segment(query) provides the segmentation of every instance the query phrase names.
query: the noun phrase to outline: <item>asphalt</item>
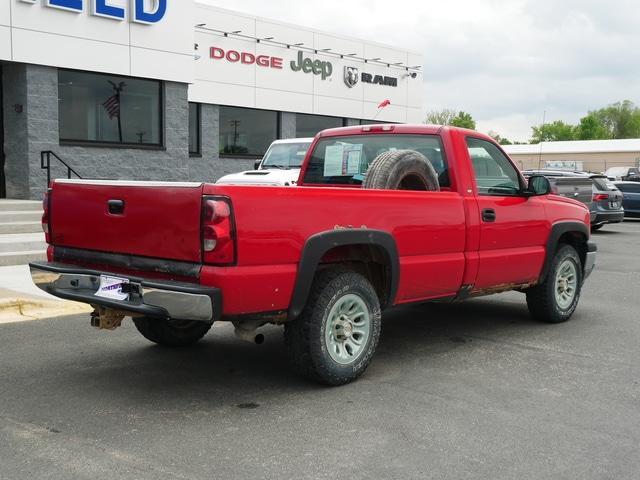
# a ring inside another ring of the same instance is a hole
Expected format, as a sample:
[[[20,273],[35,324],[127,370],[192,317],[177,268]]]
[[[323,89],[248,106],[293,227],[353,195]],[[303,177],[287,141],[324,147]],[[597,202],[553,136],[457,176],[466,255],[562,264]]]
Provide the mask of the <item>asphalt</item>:
[[[130,322],[111,334],[90,329],[86,315],[0,325],[0,479],[159,479],[467,479],[638,479],[640,470],[640,332],[639,314],[640,258],[637,253],[640,223],[623,223],[594,234],[600,250],[597,269],[585,287],[578,311],[570,322],[559,325],[538,324],[529,318],[522,293],[507,293],[454,305],[423,305],[395,310],[386,315],[379,351],[366,374],[356,383],[340,388],[322,388],[291,374],[284,357],[281,330],[266,327],[266,343],[258,347],[235,340],[229,326],[216,326],[200,345],[184,350],[168,350],[146,343]]]

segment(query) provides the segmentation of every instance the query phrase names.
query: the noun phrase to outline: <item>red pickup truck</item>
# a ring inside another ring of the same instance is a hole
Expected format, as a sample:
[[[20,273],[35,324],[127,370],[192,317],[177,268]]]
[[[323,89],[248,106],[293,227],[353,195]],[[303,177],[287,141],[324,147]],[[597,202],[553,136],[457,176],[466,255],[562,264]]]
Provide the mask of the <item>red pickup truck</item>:
[[[424,125],[375,125],[327,130],[317,135],[304,161],[297,187],[239,186],[189,183],[65,180],[53,181],[44,202],[43,227],[48,240],[48,262],[30,264],[34,283],[52,295],[93,305],[92,325],[105,329],[116,329],[124,318],[131,316],[138,330],[150,341],[169,346],[188,346],[203,337],[214,321],[232,321],[240,337],[259,342],[263,337],[255,330],[266,323],[284,324],[286,346],[293,367],[318,382],[335,385],[350,382],[365,370],[375,351],[381,331],[381,312],[394,306],[418,302],[456,300],[510,290],[524,292],[531,315],[545,322],[561,322],[570,318],[576,308],[583,283],[595,266],[596,246],[590,240],[589,210],[577,201],[550,194],[549,182],[542,176],[532,176],[527,183],[510,159],[492,139],[471,130]]]

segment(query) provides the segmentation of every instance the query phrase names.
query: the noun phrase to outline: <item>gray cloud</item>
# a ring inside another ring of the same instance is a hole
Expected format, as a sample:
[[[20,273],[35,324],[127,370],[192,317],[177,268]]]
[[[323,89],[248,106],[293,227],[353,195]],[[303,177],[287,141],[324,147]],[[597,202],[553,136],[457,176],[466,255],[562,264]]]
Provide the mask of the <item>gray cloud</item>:
[[[466,110],[475,117],[481,130],[497,130],[504,136],[522,140],[529,139],[531,126],[541,122],[543,111],[547,110],[547,119],[575,122],[588,111],[625,98],[640,104],[640,4],[635,0],[454,0],[447,2],[400,0],[392,2],[377,0],[326,0],[312,3],[289,0],[205,0],[214,5],[300,25],[394,45],[421,52],[424,57],[425,111],[445,107]]]

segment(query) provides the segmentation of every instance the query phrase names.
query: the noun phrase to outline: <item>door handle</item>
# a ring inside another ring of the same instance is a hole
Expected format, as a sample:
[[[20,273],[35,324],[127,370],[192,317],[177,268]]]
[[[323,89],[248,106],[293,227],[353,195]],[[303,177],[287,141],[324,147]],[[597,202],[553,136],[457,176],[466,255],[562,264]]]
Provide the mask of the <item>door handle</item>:
[[[108,206],[108,212],[113,215],[122,215],[124,212],[125,202],[122,200],[110,200],[107,202]]]
[[[485,222],[491,223],[496,221],[496,213],[494,209],[483,209],[482,212],[482,220]]]

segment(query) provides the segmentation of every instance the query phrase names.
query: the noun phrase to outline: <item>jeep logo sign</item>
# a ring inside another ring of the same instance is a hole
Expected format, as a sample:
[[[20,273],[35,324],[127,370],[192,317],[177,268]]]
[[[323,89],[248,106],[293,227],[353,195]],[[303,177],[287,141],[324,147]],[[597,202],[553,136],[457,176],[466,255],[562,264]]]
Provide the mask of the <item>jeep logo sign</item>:
[[[305,73],[312,73],[315,75],[320,75],[323,80],[331,76],[333,71],[333,67],[331,63],[327,61],[315,60],[303,57],[303,51],[298,51],[297,61],[291,61],[290,64],[292,70],[296,72],[301,71]]]
[[[42,0],[44,6],[68,11],[78,13],[82,13],[86,10],[92,15],[121,21],[125,19],[126,15],[125,8],[112,4],[113,0]],[[151,25],[160,22],[165,16],[167,9],[167,0],[130,0],[130,10],[129,17],[132,22]],[[40,0],[20,0],[21,2],[31,4],[41,3]]]

